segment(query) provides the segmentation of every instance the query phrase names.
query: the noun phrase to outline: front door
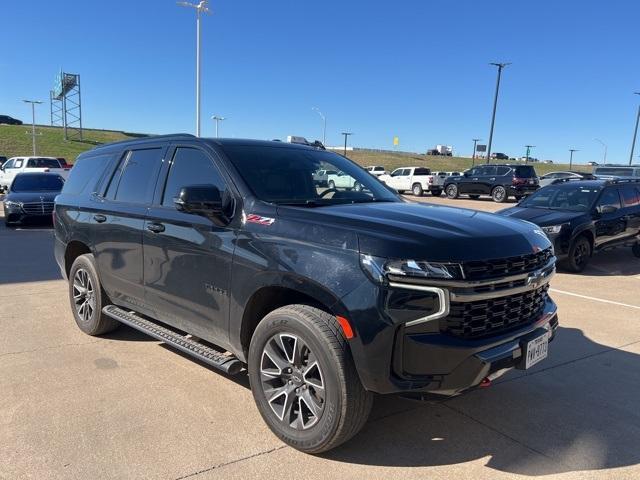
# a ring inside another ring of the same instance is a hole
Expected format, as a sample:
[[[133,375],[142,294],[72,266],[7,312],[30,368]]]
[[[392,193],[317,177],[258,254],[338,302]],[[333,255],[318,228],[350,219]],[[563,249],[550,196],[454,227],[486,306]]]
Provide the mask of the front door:
[[[231,228],[217,226],[211,219],[177,210],[174,201],[183,186],[212,184],[219,189],[223,198],[231,193],[228,189],[228,185],[211,154],[194,145],[185,144],[174,146],[168,157],[172,159],[165,168],[158,185],[153,205],[150,209],[145,223],[143,237],[145,302],[152,310],[155,318],[207,340],[224,346],[228,337],[227,325],[231,268],[236,232]]]
[[[459,180],[458,187],[459,193],[472,194],[478,193],[478,188],[476,184],[479,180],[480,175],[483,167],[475,167],[470,170],[464,173],[463,177]]]

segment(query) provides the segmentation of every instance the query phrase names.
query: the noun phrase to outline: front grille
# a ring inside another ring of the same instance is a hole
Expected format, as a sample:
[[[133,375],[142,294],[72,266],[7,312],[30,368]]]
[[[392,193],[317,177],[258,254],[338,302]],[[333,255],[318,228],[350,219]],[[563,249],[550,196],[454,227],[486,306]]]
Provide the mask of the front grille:
[[[478,280],[504,276],[514,275],[538,269],[546,265],[553,255],[552,246],[539,252],[526,255],[482,261],[471,261],[463,263],[463,269],[466,280]]]
[[[444,333],[466,339],[473,339],[502,334],[510,330],[530,324],[537,320],[542,313],[549,288],[548,284],[534,290],[519,294],[472,302],[451,302],[449,315],[440,320],[440,330]]]
[[[54,202],[34,202],[30,203],[24,203],[22,207],[23,211],[27,214],[34,215],[48,215],[52,214],[54,207]]]

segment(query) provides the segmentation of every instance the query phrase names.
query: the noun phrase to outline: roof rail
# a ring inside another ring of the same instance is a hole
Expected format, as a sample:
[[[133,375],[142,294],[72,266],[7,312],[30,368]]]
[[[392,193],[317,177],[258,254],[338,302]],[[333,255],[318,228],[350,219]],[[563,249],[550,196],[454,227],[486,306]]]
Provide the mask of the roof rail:
[[[179,133],[175,134],[155,135],[150,135],[112,142],[101,144],[96,146],[95,149],[116,145],[133,142],[142,141],[146,141],[162,139],[171,138],[198,138],[194,136],[196,135],[185,133]]]
[[[640,177],[636,178],[628,178],[612,179],[607,181],[608,184],[614,184],[635,183],[640,183]]]

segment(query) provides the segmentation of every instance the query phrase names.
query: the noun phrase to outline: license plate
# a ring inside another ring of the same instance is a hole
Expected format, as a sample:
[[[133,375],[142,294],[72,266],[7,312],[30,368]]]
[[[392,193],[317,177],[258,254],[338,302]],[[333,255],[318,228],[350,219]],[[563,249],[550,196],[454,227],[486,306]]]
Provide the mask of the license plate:
[[[530,341],[526,344],[525,355],[525,369],[528,369],[546,358],[548,354],[548,344],[549,334],[546,333]]]

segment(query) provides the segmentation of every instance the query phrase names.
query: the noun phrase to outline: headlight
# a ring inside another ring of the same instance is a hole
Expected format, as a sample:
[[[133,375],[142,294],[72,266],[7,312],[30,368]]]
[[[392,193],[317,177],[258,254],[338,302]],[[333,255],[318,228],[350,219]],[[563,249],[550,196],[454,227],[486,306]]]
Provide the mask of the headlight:
[[[433,279],[458,279],[462,278],[462,268],[460,264],[432,262],[417,260],[404,260],[386,259],[369,255],[361,254],[360,258],[363,269],[374,282],[382,284],[387,282],[389,277],[399,277],[395,280],[401,280],[401,277],[410,278]]]
[[[541,227],[545,234],[556,234],[560,233],[561,229],[562,229],[563,225],[554,225],[552,226],[547,226]]]
[[[23,202],[18,202],[7,200],[9,201],[5,201],[4,204],[5,208],[21,208],[23,204],[21,203]]]

